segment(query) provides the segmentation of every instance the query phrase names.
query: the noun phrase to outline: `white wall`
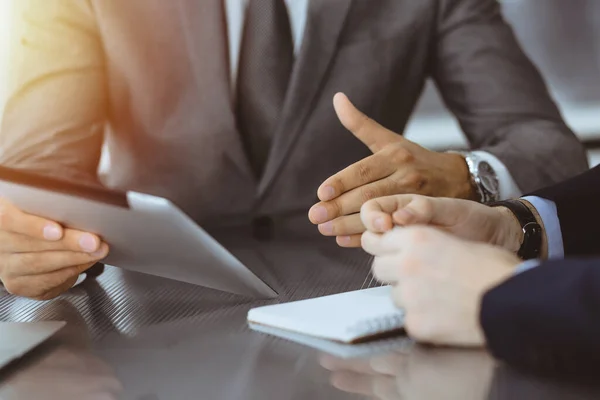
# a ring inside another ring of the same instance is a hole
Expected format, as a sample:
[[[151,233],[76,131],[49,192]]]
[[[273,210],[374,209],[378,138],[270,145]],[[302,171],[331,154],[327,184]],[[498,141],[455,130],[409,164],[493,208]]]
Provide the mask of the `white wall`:
[[[0,0],[0,119],[1,117],[4,104],[6,99],[8,67],[9,41],[10,39],[11,5],[12,0]]]

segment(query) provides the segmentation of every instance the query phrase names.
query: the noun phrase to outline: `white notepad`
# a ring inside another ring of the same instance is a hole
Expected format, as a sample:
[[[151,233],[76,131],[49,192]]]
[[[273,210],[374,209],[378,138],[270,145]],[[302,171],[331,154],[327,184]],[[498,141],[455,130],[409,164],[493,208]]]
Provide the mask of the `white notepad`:
[[[249,311],[248,316],[248,323],[256,324],[343,343],[360,343],[375,337],[398,332],[402,330],[404,321],[404,313],[393,304],[391,296],[391,287],[384,286],[306,300],[256,308]]]

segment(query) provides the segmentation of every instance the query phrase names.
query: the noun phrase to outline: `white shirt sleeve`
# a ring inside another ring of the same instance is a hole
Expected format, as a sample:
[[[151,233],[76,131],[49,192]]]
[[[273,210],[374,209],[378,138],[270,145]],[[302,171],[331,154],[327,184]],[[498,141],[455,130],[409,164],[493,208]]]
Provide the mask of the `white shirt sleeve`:
[[[535,260],[529,260],[524,262],[517,267],[515,271],[514,275],[518,275],[532,269],[539,267],[541,264],[541,260],[537,259],[533,259]]]
[[[505,164],[492,154],[484,151],[473,151],[474,154],[490,164],[496,173],[499,183],[499,200],[503,200],[519,198],[523,194],[510,173]]]

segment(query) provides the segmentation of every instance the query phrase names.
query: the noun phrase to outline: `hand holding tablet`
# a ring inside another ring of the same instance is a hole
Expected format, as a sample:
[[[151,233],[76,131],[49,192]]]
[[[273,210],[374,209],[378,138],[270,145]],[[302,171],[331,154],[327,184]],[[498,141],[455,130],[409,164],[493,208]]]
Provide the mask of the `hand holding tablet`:
[[[44,298],[53,297],[72,286],[79,274],[100,260],[110,265],[133,271],[151,274],[246,296],[266,298],[276,297],[276,293],[184,213],[166,199],[136,192],[119,192],[41,176],[18,170],[0,167],[0,192],[7,210],[0,226],[0,234],[7,233],[6,243],[0,243],[0,253],[3,245],[9,250],[6,265],[2,266],[0,256],[0,275],[10,291],[28,297]],[[34,275],[38,285],[45,289],[45,293],[29,292],[32,280],[24,280],[23,275]],[[13,252],[24,258],[15,258]],[[48,272],[52,274],[52,280],[47,277]],[[21,242],[17,248],[17,237]]]
[[[56,222],[23,212],[6,199],[0,197],[0,280],[8,291],[14,294],[39,300],[47,300],[57,296],[74,285],[80,275],[109,254],[109,248],[97,235],[63,227]]]

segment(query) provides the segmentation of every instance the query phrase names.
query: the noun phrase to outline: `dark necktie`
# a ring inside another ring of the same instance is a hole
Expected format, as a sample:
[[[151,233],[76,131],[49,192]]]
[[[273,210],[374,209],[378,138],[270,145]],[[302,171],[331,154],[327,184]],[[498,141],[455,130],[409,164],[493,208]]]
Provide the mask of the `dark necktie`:
[[[293,45],[289,17],[283,0],[250,0],[247,9],[240,55],[237,84],[237,110],[238,126],[255,172],[259,178],[265,166],[271,144],[283,106],[294,62]]]

